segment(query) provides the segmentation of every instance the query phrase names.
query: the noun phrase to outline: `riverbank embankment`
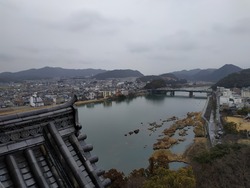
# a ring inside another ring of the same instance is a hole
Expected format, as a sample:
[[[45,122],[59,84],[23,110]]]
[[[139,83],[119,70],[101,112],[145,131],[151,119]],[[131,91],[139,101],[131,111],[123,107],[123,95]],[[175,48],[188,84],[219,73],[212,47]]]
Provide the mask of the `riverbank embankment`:
[[[108,99],[104,98],[99,98],[101,99],[87,100],[82,100],[75,102],[75,105],[77,106],[86,105],[84,104],[98,103],[104,102],[104,101]]]

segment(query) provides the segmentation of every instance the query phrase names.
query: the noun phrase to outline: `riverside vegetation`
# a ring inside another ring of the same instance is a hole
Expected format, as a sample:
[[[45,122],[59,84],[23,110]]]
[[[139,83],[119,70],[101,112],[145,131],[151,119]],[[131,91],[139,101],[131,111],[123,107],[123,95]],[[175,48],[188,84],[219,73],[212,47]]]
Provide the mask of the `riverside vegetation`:
[[[192,112],[193,113],[188,113],[186,118],[180,120],[176,120],[169,128],[163,131],[164,136],[157,141],[154,145],[154,152],[149,159],[149,164],[148,168],[135,169],[127,176],[115,169],[110,170],[104,175],[112,180],[111,188],[160,188],[193,188],[197,187],[202,188],[208,188],[213,187],[217,188],[230,187],[249,187],[250,183],[250,162],[249,158],[250,154],[250,149],[249,145],[239,144],[237,139],[225,139],[224,144],[219,144],[212,148],[211,149],[205,136],[204,123],[200,113]],[[181,155],[177,155],[168,150],[172,146],[182,141],[171,137],[178,131],[180,136],[185,134],[185,129],[190,126],[193,126],[193,130],[195,134],[194,143]],[[167,164],[172,161],[182,161],[189,164],[185,167],[175,170],[170,170]],[[235,137],[240,138],[238,134],[242,134],[236,130],[232,127],[230,127],[230,131],[226,132],[225,138],[230,137]],[[226,128],[230,125],[226,124]]]
[[[169,128],[164,130],[162,135],[154,145],[154,151],[148,160],[149,164],[147,168],[134,169],[129,175],[125,176],[124,173],[112,168],[104,175],[112,180],[111,188],[134,188],[162,187],[193,188],[208,188],[213,187],[217,188],[230,187],[249,187],[250,183],[250,162],[249,158],[250,154],[250,149],[249,145],[241,144],[240,140],[245,133],[236,129],[237,127],[232,123],[222,121],[224,129],[224,134],[222,140],[223,144],[219,144],[212,148],[208,144],[204,128],[204,123],[200,113],[194,112],[190,112],[185,119],[174,119],[172,124]],[[177,133],[181,137],[185,134],[186,130],[191,127],[195,133],[194,143],[181,155],[176,155],[168,149],[175,145],[183,141],[172,136]],[[173,161],[181,161],[187,163],[187,166],[178,170],[170,170],[167,164]],[[151,123],[148,128],[152,131],[160,127],[160,123]]]
[[[183,137],[187,131],[187,127],[192,126],[194,127],[194,132],[197,132],[196,136],[204,136],[203,123],[200,113],[188,113],[186,118],[180,120],[176,117],[172,117],[167,119],[166,121],[173,121],[174,123],[168,128],[163,131],[164,136],[155,143],[153,147],[154,151],[149,160],[149,164],[148,168],[144,169],[144,168],[134,170],[126,177],[124,173],[120,172],[115,169],[111,169],[104,175],[112,180],[111,188],[118,187],[143,187],[147,188],[156,187],[195,187],[196,182],[194,174],[191,166],[187,166],[176,171],[169,169],[168,163],[175,161],[183,162],[187,163],[189,160],[186,154],[182,155],[172,153],[169,149],[174,145],[179,143],[185,139],[176,139],[172,136],[179,130],[179,136]],[[148,129],[153,131],[161,126],[155,123],[151,123]]]

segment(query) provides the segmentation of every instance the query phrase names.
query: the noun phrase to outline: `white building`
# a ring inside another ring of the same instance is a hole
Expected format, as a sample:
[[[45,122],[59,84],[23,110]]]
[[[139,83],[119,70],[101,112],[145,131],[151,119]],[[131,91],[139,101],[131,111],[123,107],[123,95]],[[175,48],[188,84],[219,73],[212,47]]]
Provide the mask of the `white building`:
[[[39,97],[38,98],[37,93],[34,93],[34,95],[30,97],[30,106],[33,107],[37,107],[44,106],[44,104],[43,100]]]
[[[222,92],[222,96],[225,97],[232,97],[232,95],[233,95],[231,90],[226,88],[224,88],[224,90]]]
[[[92,100],[96,98],[96,96],[97,96],[95,92],[89,92],[87,96],[85,97],[89,100]]]
[[[121,94],[122,94],[126,96],[130,95],[129,94],[129,91],[124,89],[121,90]]]
[[[241,96],[237,95],[234,94],[230,89],[224,88],[220,88],[220,91],[221,95],[219,100],[220,102],[220,106],[228,107],[232,107],[241,108],[245,105],[244,104]]]
[[[250,88],[242,88],[241,93],[241,97],[244,98],[250,98]]]
[[[112,96],[113,94],[113,92],[109,90],[107,91],[102,91],[102,94],[104,98],[107,98]]]
[[[52,99],[54,104],[56,104],[57,100],[57,95],[45,95],[46,98]]]

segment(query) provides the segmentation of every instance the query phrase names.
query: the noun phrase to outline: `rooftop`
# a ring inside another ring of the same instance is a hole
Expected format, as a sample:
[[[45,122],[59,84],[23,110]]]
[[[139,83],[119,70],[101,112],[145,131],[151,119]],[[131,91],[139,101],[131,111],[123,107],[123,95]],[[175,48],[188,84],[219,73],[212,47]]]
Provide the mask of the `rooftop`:
[[[111,180],[103,178],[104,171],[95,166],[98,158],[89,152],[94,148],[85,142],[86,135],[80,133],[81,126],[78,122],[78,116],[77,109],[73,106],[76,101],[76,96],[69,102],[55,107],[26,112],[0,116],[0,188],[15,187],[63,187],[67,188],[74,187],[86,187],[90,188],[95,187],[106,187]]]

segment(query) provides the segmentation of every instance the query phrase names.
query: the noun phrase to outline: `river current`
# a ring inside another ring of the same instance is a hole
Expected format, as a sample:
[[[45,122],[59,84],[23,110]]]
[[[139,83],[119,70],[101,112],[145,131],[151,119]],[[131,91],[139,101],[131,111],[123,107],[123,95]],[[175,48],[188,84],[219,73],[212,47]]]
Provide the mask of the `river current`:
[[[99,158],[98,167],[100,167],[107,171],[112,168],[114,168],[127,174],[129,174],[133,169],[146,168],[149,166],[148,159],[153,152],[153,145],[162,134],[162,131],[170,126],[174,122],[164,122],[162,127],[158,128],[154,132],[149,130],[149,123],[155,122],[157,123],[161,123],[168,118],[175,116],[180,119],[186,117],[187,112],[199,112],[203,110],[206,102],[206,98],[190,98],[186,96],[183,97],[179,96],[174,97],[162,96],[152,96],[146,97],[142,96],[133,99],[120,102],[115,101],[103,103],[85,105],[78,108],[79,118],[82,128],[83,133],[87,134],[87,138],[86,142],[93,144],[94,148],[91,155],[97,155]],[[171,151],[175,153],[181,153],[192,143],[194,136],[192,129],[189,129],[186,141],[172,147]],[[132,133],[130,136],[129,132],[139,129],[139,134]],[[177,168],[174,165],[173,168]]]

